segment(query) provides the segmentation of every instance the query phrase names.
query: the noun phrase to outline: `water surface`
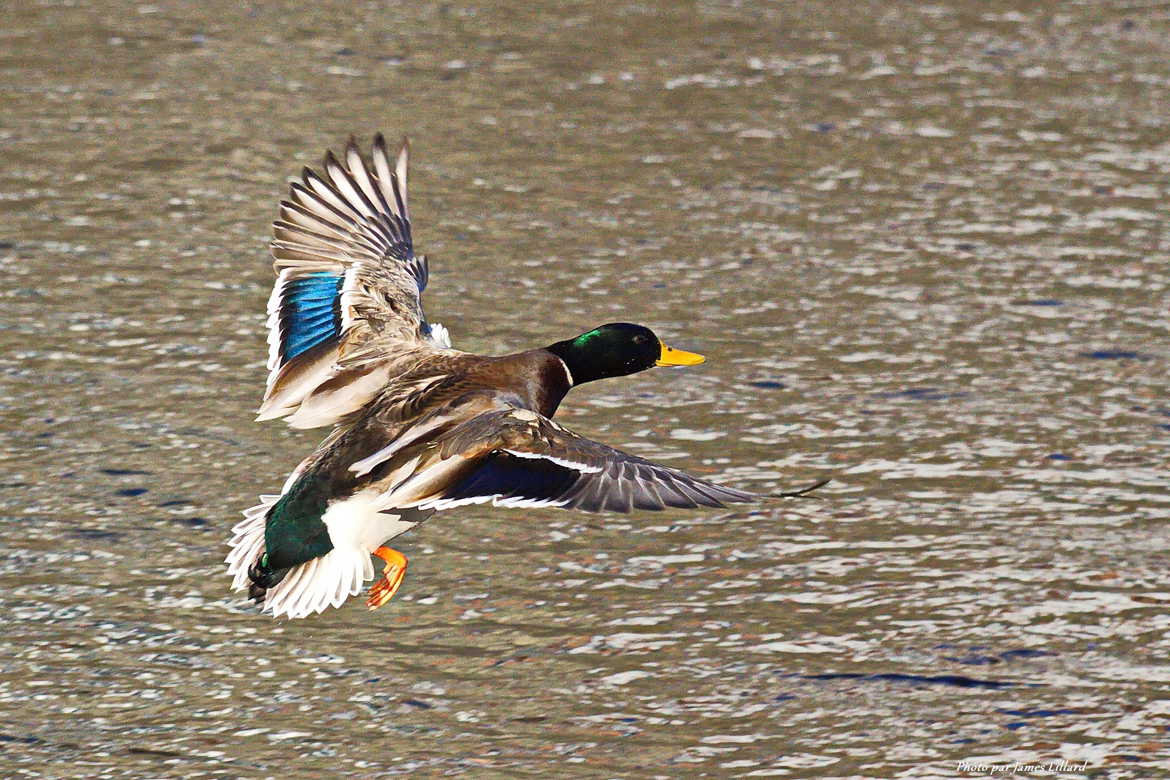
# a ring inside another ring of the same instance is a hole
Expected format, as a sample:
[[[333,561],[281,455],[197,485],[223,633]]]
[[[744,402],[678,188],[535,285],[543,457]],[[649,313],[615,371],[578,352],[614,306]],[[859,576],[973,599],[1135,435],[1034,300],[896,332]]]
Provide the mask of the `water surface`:
[[[572,4],[521,13],[508,4],[318,4],[298,12],[225,4],[25,3],[6,9],[0,78],[0,266],[6,279],[0,304],[0,764],[10,776],[374,776],[413,772],[477,776],[954,777],[958,761],[1087,763],[1095,777],[1148,777],[1168,764],[1167,453],[1169,447],[1166,86],[1170,77],[1167,11],[1162,4],[953,2],[928,4]],[[372,615],[358,601],[304,622],[274,622],[228,594],[223,543],[240,510],[277,487],[320,435],[250,422],[264,383],[267,230],[287,178],[351,134],[411,135],[416,244],[433,258],[427,309],[465,350],[500,353],[560,339],[605,321],[637,320],[711,361],[692,371],[658,371],[573,391],[563,422],[602,440],[738,486],[767,490],[833,477],[821,498],[718,511],[606,516],[462,507],[399,541],[413,564],[398,599]]]

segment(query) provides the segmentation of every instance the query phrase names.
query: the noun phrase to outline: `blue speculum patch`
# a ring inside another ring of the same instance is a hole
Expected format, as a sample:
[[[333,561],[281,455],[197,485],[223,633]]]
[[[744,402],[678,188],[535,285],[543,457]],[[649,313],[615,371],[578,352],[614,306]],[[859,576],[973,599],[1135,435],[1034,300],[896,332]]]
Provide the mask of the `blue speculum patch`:
[[[320,272],[296,279],[286,284],[279,317],[282,325],[283,334],[281,350],[283,364],[308,350],[338,335],[341,327],[340,294],[344,276],[327,272]]]

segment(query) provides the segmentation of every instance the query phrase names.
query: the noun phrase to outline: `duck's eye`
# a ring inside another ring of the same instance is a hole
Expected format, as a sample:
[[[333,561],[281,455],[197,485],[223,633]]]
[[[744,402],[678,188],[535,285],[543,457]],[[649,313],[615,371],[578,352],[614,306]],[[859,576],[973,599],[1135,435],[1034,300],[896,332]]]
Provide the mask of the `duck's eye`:
[[[648,340],[646,336],[642,334],[638,334],[633,337],[633,343],[639,345],[645,344]]]

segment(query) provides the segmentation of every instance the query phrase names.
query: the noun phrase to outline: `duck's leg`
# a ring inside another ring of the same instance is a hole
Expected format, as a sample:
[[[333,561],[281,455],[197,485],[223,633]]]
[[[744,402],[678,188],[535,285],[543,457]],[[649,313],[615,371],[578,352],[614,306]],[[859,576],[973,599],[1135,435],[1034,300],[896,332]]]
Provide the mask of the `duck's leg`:
[[[383,570],[383,576],[370,589],[367,601],[367,605],[371,611],[389,602],[398,589],[404,577],[408,563],[407,558],[401,553],[384,545],[375,550],[372,554],[384,561],[386,565]]]

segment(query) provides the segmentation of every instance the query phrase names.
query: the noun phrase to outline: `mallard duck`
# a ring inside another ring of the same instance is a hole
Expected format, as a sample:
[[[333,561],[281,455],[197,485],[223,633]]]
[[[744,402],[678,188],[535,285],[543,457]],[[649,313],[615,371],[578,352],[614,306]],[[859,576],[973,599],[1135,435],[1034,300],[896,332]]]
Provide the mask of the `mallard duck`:
[[[279,495],[265,495],[234,529],[226,562],[235,590],[243,591],[275,617],[301,618],[341,604],[376,576],[371,555],[385,564],[366,601],[371,610],[386,604],[400,587],[408,559],[385,544],[440,512],[480,502],[508,508],[555,507],[601,512],[707,507],[760,500],[761,495],[705,481],[576,434],[551,419],[571,388],[588,382],[636,373],[656,366],[694,366],[705,361],[702,355],[666,346],[648,327],[627,323],[609,323],[547,346],[493,358],[453,350],[445,327],[427,322],[420,299],[428,280],[427,257],[414,253],[407,193],[409,145],[404,141],[392,167],[384,138],[378,134],[368,164],[351,137],[341,160],[327,152],[321,174],[307,168],[281,205],[270,245],[277,277],[268,305],[269,377],[257,420],[284,419],[296,429],[333,425],[332,433],[289,475]]]

